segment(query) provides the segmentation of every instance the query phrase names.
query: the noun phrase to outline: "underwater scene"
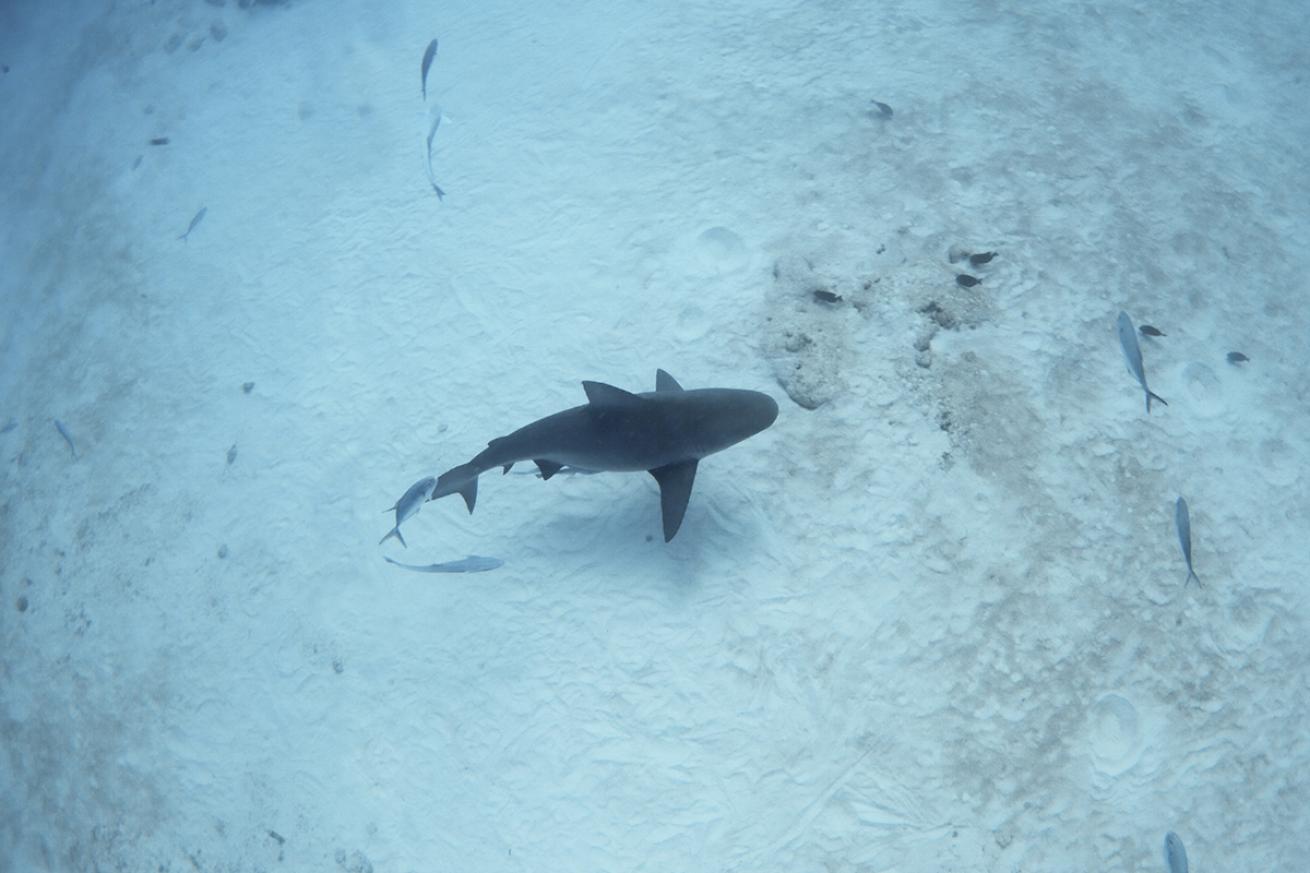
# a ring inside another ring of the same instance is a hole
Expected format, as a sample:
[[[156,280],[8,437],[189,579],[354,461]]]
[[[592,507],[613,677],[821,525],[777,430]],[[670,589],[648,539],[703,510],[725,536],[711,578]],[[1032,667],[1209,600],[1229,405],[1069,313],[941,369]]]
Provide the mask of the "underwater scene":
[[[1202,873],[1310,870],[1310,17],[1303,2],[912,0],[466,1],[462,0],[4,0],[0,24],[0,873],[537,873]]]

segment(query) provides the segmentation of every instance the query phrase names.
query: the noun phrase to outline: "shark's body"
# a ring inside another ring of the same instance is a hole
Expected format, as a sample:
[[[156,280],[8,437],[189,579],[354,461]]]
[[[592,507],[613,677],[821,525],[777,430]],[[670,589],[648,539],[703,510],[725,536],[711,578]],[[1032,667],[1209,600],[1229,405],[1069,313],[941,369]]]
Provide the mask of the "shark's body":
[[[650,472],[660,485],[664,537],[667,542],[677,533],[687,505],[699,460],[739,442],[771,426],[779,411],[776,403],[770,396],[750,390],[712,388],[685,391],[668,373],[657,371],[657,391],[635,394],[603,383],[583,382],[589,402],[543,418],[488,443],[488,447],[469,461],[440,475],[429,500],[459,492],[472,513],[476,499],[478,475],[499,466],[507,473],[514,463],[532,460],[547,480],[564,466],[595,472]]]

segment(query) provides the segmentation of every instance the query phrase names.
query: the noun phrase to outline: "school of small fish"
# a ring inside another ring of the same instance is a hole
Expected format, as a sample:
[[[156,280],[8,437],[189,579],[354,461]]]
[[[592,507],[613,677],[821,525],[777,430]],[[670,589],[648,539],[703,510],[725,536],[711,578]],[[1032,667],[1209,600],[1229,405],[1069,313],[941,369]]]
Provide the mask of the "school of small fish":
[[[1152,399],[1167,407],[1167,402],[1148,387],[1141,348],[1137,338],[1139,334],[1154,340],[1166,337],[1165,333],[1153,326],[1144,324],[1135,329],[1129,314],[1120,310],[1117,319],[1117,331],[1122,351],[1128,368],[1145,395],[1147,411],[1149,415]],[[1174,522],[1179,544],[1187,571],[1184,588],[1195,580],[1200,587],[1201,581],[1194,569],[1193,560],[1190,509],[1184,497],[1178,496],[1174,505]],[[1249,360],[1244,354],[1230,351],[1227,358],[1230,363]]]

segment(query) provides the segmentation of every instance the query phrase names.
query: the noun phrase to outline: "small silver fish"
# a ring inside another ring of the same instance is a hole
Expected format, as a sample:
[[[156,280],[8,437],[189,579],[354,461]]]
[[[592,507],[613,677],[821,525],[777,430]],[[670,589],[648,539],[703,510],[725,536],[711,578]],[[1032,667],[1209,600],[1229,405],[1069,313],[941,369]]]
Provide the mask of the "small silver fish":
[[[438,480],[434,477],[426,477],[413,484],[392,507],[383,512],[389,512],[394,511],[396,516],[395,526],[378,542],[380,546],[393,536],[400,541],[402,547],[408,547],[400,532],[400,525],[418,512],[424,502],[429,500]]]
[[[66,442],[69,447],[74,459],[79,458],[72,438],[64,424],[56,418],[53,422],[57,430]]]
[[[595,471],[588,470],[567,465],[564,465],[558,470],[552,473],[552,476],[568,476],[579,475],[586,476],[595,475]],[[543,472],[539,469],[532,470],[517,470],[513,471],[513,475],[520,476],[532,476],[540,479],[544,478]],[[503,472],[510,473],[508,469]]]
[[[423,99],[426,100],[426,82],[427,76],[438,49],[438,40],[434,37],[426,48],[422,58],[421,67],[421,83]]]
[[[1164,856],[1169,873],[1188,873],[1188,860],[1184,846],[1178,835],[1173,832],[1168,832],[1165,837],[1164,848]]]
[[[1178,537],[1188,571],[1185,587],[1194,579],[1201,585],[1199,578],[1193,570],[1191,545],[1189,508],[1184,498],[1180,496],[1176,499],[1175,510],[1175,520]]]
[[[1145,392],[1146,398],[1146,408],[1149,415],[1152,398],[1164,405],[1168,405],[1164,399],[1150,391],[1145,376],[1140,348],[1137,339],[1137,332],[1127,312],[1121,311],[1118,316],[1117,324],[1118,334],[1129,371],[1137,380]]]
[[[176,239],[186,242],[191,232],[193,232],[206,215],[207,211],[207,207],[202,206],[190,222],[186,232]]]
[[[455,561],[425,565],[414,565],[402,563],[394,560],[389,557],[385,558],[388,562],[402,568],[417,572],[434,573],[467,573],[484,572],[496,569],[503,566],[504,562],[500,559],[486,556],[470,555],[463,559]]]

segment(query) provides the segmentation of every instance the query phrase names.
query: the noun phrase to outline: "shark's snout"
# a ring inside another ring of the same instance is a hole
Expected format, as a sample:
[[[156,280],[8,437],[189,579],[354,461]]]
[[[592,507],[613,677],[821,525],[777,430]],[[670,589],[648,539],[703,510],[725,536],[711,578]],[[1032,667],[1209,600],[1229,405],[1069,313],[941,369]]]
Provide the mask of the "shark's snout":
[[[779,406],[772,397],[760,392],[742,389],[723,389],[720,395],[712,399],[716,410],[717,430],[721,439],[715,450],[735,444],[761,432],[773,424],[779,413]]]
[[[762,431],[770,426],[775,422],[779,412],[778,404],[771,396],[758,392],[750,392],[752,396],[752,415],[758,423],[757,432]]]

